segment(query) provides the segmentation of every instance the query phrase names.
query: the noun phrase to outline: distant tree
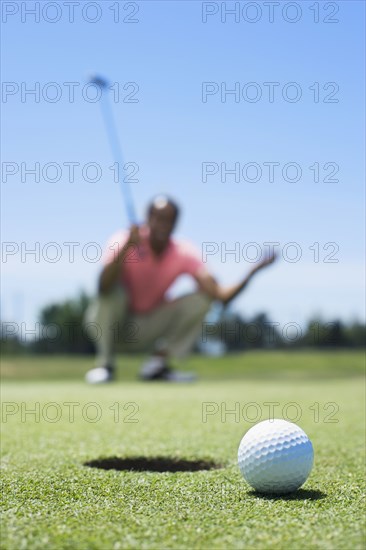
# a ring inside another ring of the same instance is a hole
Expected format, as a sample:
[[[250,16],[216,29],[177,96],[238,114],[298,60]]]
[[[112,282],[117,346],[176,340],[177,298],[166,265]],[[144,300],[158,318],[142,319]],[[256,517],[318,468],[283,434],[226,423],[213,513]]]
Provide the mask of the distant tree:
[[[274,324],[272,324],[265,313],[261,313],[249,320],[245,320],[237,313],[227,311],[217,323],[207,323],[206,329],[212,340],[219,340],[224,343],[228,351],[238,351],[247,349],[274,348],[279,345],[280,339]]]
[[[26,352],[26,347],[19,337],[17,323],[0,322],[0,332],[1,350],[1,354],[21,354]]]
[[[353,321],[350,325],[346,326],[344,330],[345,332],[348,344],[353,347],[366,347],[366,325],[363,324],[357,321]]]
[[[93,345],[83,329],[82,323],[85,312],[91,299],[82,291],[78,298],[66,301],[59,304],[52,304],[42,309],[39,318],[41,325],[41,337],[32,344],[33,351],[43,353],[56,353],[85,354],[93,352]]]
[[[341,320],[328,321],[324,321],[320,319],[314,319],[309,321],[303,337],[298,343],[300,347],[318,347],[322,348],[333,347],[358,347],[365,346],[365,325],[357,323],[347,326]]]
[[[269,349],[281,346],[282,340],[277,328],[277,324],[272,322],[268,317],[267,314],[262,312],[258,314],[251,320],[245,323],[245,331],[247,343],[247,346],[253,348],[261,348]]]
[[[245,349],[245,344],[243,334],[243,321],[238,314],[228,311],[224,313],[217,326],[218,330],[219,339],[226,347],[227,351],[239,351]]]
[[[344,326],[340,320],[336,320],[327,324],[329,328],[327,338],[330,346],[343,347],[347,345],[347,338]]]

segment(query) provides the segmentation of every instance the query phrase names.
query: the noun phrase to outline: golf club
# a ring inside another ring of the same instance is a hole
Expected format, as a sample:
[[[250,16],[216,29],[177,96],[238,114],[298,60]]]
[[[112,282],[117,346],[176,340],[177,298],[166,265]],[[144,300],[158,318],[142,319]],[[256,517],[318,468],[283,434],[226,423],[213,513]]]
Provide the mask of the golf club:
[[[124,167],[124,163],[122,151],[113,115],[113,112],[108,98],[109,92],[109,82],[101,76],[96,75],[92,75],[88,80],[89,83],[99,86],[101,90],[101,108],[109,143],[111,148],[112,154],[118,165],[118,172],[121,190],[126,210],[128,220],[130,224],[137,224],[137,219],[131,191],[128,181],[125,180],[123,171]]]

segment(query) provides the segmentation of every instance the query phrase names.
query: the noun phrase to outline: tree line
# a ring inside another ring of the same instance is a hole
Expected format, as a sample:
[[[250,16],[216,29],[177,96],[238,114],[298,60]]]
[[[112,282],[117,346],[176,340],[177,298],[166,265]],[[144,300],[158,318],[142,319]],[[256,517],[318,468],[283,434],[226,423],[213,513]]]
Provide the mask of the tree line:
[[[228,310],[222,313],[216,321],[205,320],[202,325],[202,331],[194,351],[205,353],[218,344],[227,352],[236,352],[254,349],[286,349],[311,347],[316,348],[363,348],[366,344],[366,324],[357,321],[346,323],[339,319],[330,320],[312,319],[303,328],[297,322],[289,322],[284,325],[270,320],[264,312],[251,319],[246,319],[241,315]],[[46,306],[40,312],[37,326],[32,331],[22,323],[1,322],[0,329],[2,352],[6,354],[24,354],[28,353],[41,354],[53,353],[64,354],[94,354],[95,341],[87,335],[83,323],[84,314],[92,298],[81,292],[77,298]],[[95,327],[95,339],[98,338],[98,327]],[[29,337],[31,331],[34,336]]]

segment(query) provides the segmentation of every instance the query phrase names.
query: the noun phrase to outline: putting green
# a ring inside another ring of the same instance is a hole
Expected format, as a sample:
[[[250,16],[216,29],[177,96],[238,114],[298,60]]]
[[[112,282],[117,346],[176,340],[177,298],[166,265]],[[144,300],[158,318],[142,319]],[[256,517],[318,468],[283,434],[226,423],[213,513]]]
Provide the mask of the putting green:
[[[3,489],[2,548],[22,548],[204,548],[364,548],[365,539],[362,497],[364,472],[364,392],[361,354],[343,355],[344,372],[339,366],[332,370],[329,355],[314,353],[312,357],[318,366],[305,369],[303,353],[286,356],[284,370],[265,374],[265,369],[255,375],[252,363],[279,364],[279,354],[251,354],[215,360],[193,357],[189,366],[203,375],[198,384],[181,386],[126,381],[102,387],[88,387],[82,381],[61,380],[62,362],[70,369],[67,358],[54,358],[59,379],[51,381],[40,375],[35,359],[30,360],[26,381],[23,376],[27,359],[8,361],[2,389],[2,481]],[[244,432],[256,421],[267,418],[271,409],[277,416],[295,420],[311,438],[315,451],[315,464],[309,479],[298,493],[282,498],[263,497],[254,493],[243,481],[236,465],[237,447]],[[88,363],[72,359],[74,372],[84,372]],[[210,366],[218,370],[207,379]],[[48,368],[52,367],[52,359],[48,358]],[[129,372],[132,377],[136,362]],[[237,370],[241,361],[242,373]]]

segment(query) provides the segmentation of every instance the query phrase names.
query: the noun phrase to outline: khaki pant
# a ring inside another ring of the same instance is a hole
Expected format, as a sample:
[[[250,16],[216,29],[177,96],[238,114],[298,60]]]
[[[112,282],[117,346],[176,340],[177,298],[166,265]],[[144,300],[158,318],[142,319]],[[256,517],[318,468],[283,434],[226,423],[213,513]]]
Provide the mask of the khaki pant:
[[[126,292],[120,285],[107,294],[99,295],[86,311],[84,322],[85,329],[97,346],[97,364],[102,365],[113,363],[114,345],[117,341],[122,344],[123,352],[152,352],[164,349],[168,355],[179,358],[183,357],[189,353],[202,330],[202,322],[211,305],[211,300],[204,292],[196,292],[168,302],[145,314],[133,315],[128,310],[128,297]]]

